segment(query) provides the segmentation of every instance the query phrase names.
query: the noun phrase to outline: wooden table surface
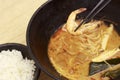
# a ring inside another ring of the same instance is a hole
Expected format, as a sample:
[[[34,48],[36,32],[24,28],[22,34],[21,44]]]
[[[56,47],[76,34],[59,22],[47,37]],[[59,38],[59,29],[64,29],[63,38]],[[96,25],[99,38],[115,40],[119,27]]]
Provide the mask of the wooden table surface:
[[[0,44],[9,43],[19,43],[27,45],[26,44],[26,32],[27,26],[29,22],[29,21],[33,14],[38,8],[39,7],[48,0],[0,0]],[[51,79],[46,75],[42,72],[40,77],[39,80],[53,80]]]

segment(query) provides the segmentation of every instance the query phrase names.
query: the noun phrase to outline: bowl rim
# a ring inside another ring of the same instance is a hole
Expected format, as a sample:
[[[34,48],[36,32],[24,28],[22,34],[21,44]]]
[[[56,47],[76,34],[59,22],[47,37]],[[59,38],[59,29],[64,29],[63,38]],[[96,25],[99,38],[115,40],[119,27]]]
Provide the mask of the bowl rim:
[[[27,50],[30,56],[30,53],[27,46],[23,44],[17,43],[2,43],[4,44],[0,44],[0,48],[5,47],[12,46],[16,46],[20,47],[24,49],[28,49]],[[41,72],[37,65],[35,63],[36,69],[36,73],[34,75],[34,79],[32,80],[38,80],[39,76],[40,76],[40,72]],[[31,55],[30,57],[33,59]],[[1,51],[0,50],[0,52],[1,52]]]
[[[41,71],[45,72],[48,76],[52,78],[52,79],[59,80],[59,79],[54,76],[53,75],[48,72],[50,71],[48,71],[40,64],[38,60],[33,53],[33,51],[30,44],[30,36],[29,38],[30,35],[31,25],[34,20],[34,19],[40,10],[49,3],[53,1],[54,0],[49,0],[47,1],[40,6],[34,13],[31,18],[28,24],[27,30],[26,33],[26,41],[28,48],[28,49],[30,53],[30,57],[31,55],[33,59],[36,63],[37,66],[39,66],[37,67],[41,69]]]
[[[14,46],[20,46],[25,48],[28,47],[23,44],[17,43],[2,43],[4,44],[0,44],[0,49],[1,47]]]

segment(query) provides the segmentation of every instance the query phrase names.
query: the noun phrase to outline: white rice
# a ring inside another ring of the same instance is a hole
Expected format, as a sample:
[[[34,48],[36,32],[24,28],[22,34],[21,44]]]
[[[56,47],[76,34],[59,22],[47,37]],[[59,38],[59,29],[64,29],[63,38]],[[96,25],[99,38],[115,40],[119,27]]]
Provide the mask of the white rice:
[[[35,69],[36,68],[34,64],[36,63],[32,60],[28,60],[27,58],[23,59],[23,57],[20,51],[14,50],[11,51],[9,50],[5,51],[2,51],[0,54],[0,80],[33,80],[34,77],[33,77]]]

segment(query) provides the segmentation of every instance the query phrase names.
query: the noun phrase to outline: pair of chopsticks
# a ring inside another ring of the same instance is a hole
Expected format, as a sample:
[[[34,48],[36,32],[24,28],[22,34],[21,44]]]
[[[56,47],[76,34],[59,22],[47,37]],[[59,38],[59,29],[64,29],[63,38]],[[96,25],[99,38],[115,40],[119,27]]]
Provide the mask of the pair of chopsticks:
[[[74,31],[75,32],[78,30],[81,25],[89,21],[95,17],[106,5],[107,7],[107,4],[109,4],[111,0],[100,0],[97,4],[92,10],[86,17],[86,18],[82,20],[82,21]]]

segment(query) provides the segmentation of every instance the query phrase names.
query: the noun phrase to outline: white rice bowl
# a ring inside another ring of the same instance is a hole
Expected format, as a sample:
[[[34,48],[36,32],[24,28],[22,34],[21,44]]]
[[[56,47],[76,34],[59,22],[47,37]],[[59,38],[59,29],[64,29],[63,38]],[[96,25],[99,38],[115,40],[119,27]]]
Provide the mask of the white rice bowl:
[[[24,59],[21,52],[17,50],[11,50],[13,51],[8,50],[6,51],[4,50],[0,52],[0,80],[33,80],[34,76],[34,72],[36,67],[35,66],[35,62],[32,60],[30,60],[26,58]]]

